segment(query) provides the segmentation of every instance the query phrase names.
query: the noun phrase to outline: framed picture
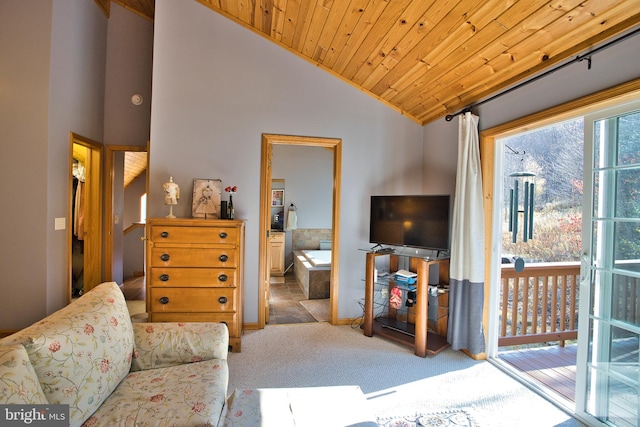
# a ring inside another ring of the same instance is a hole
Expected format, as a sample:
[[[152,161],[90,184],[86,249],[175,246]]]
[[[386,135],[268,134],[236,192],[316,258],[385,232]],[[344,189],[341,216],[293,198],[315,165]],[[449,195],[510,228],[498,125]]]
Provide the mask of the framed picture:
[[[275,189],[277,190],[272,190],[271,205],[271,207],[280,207],[284,206],[284,189]]]
[[[222,185],[222,181],[218,179],[194,179],[193,189],[192,212],[193,218],[216,219],[220,219],[220,206]]]

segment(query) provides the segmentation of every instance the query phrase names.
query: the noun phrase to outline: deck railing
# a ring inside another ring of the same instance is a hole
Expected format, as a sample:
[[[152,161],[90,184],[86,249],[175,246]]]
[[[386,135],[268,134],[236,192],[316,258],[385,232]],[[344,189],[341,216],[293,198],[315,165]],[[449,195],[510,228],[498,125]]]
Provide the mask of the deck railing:
[[[501,296],[500,319],[501,325],[498,346],[507,346],[551,342],[558,342],[563,347],[565,340],[573,340],[577,338],[578,305],[580,265],[578,261],[566,263],[541,263],[527,265],[523,271],[517,273],[512,264],[503,265],[501,273]],[[640,325],[640,278],[635,274],[616,274],[613,279],[609,311],[612,318],[635,325]],[[640,260],[627,260],[618,262],[622,270],[635,271],[640,269]]]
[[[522,272],[516,272],[512,264],[502,265],[501,286],[501,301],[500,316],[501,326],[498,346],[506,346],[559,341],[562,346],[566,340],[577,339],[578,297],[580,266],[579,262],[568,263],[542,263],[528,265]]]
[[[640,277],[621,274],[616,274],[613,280],[611,304],[611,317],[617,320],[640,326]],[[626,270],[637,271],[640,267],[639,260],[619,261],[618,266]]]

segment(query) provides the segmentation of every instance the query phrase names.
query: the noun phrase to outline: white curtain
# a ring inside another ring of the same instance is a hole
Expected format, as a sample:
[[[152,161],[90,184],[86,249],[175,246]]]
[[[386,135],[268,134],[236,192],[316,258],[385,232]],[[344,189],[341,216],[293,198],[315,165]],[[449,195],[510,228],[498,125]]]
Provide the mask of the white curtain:
[[[484,292],[484,226],[482,181],[479,150],[478,117],[468,112],[460,116],[456,186],[453,214],[450,268],[450,280],[448,340],[454,350],[466,349],[473,354],[483,353],[486,349],[482,322],[483,318]]]

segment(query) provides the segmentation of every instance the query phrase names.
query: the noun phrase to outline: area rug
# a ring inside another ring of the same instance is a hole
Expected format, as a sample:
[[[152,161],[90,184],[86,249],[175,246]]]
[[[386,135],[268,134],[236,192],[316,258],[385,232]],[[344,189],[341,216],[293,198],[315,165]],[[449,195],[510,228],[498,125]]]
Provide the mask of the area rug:
[[[329,299],[317,299],[313,300],[303,300],[299,301],[302,306],[319,322],[329,321],[330,319]]]
[[[461,410],[447,412],[424,414],[417,414],[409,416],[402,416],[387,418],[377,418],[378,425],[382,427],[479,427],[468,412]]]

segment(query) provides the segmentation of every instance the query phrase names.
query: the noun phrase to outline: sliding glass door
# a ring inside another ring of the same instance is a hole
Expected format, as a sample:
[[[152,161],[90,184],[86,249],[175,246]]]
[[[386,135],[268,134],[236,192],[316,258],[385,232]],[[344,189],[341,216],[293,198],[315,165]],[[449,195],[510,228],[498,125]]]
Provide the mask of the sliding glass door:
[[[587,419],[614,426],[640,427],[640,200],[640,103],[634,103],[585,117],[585,161],[582,268],[581,272],[579,346],[576,391],[576,412]]]

